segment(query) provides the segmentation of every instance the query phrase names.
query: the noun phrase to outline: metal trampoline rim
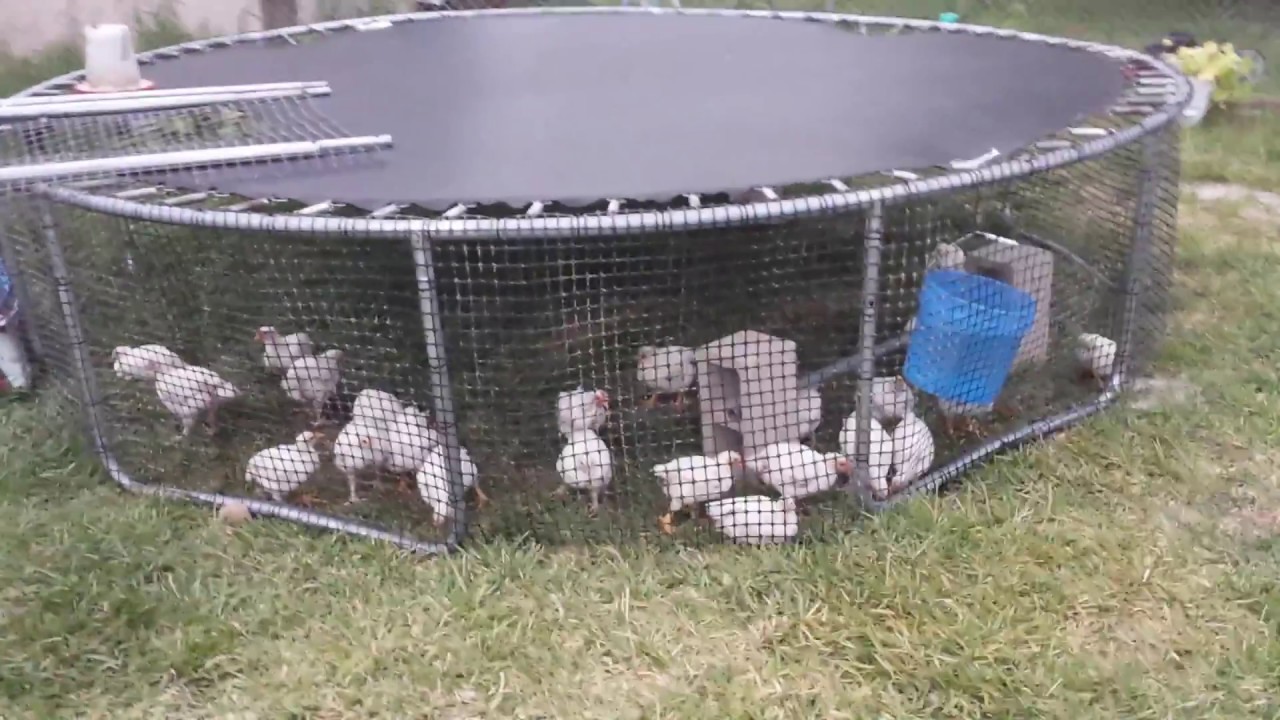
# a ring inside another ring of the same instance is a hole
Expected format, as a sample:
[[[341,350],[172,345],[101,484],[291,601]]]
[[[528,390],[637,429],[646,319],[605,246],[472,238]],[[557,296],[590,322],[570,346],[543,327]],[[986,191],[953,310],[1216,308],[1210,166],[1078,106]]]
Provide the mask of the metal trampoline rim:
[[[138,54],[144,64],[161,60],[167,55],[206,51],[242,43],[356,28],[374,22],[411,22],[495,15],[584,14],[676,14],[696,16],[749,17],[947,32],[1006,38],[1089,51],[1124,61],[1136,61],[1162,72],[1175,89],[1162,105],[1138,122],[1104,136],[1028,158],[1013,157],[973,171],[960,171],[873,188],[700,208],[654,210],[603,215],[445,219],[298,216],[160,206],[62,186],[43,186],[38,189],[53,201],[103,214],[156,223],[259,232],[400,238],[421,232],[431,241],[552,238],[631,235],[738,226],[806,218],[863,209],[875,203],[894,205],[916,198],[1027,177],[1102,156],[1173,125],[1191,96],[1187,77],[1163,61],[1134,49],[1000,28],[904,18],[821,12],[744,10],[713,8],[685,9],[586,6],[401,13],[318,23],[188,42]],[[54,78],[14,95],[24,97],[59,90],[83,78],[83,69]]]

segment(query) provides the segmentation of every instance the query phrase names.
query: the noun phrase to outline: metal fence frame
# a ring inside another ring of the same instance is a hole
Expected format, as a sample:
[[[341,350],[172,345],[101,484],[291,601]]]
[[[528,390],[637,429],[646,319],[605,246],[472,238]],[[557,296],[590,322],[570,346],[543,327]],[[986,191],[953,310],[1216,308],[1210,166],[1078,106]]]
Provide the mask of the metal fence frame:
[[[1125,269],[1117,368],[1105,389],[1094,400],[991,439],[923,476],[906,489],[880,502],[860,492],[866,508],[880,512],[917,493],[933,491],[991,455],[1057,433],[1112,405],[1130,377],[1134,321],[1139,310],[1137,284],[1151,239],[1155,195],[1162,179],[1156,157],[1162,132],[1173,124],[1189,100],[1191,87],[1185,76],[1163,62],[1139,52],[1112,46],[1003,29],[911,19],[794,11],[589,6],[423,12],[327,22],[190,42],[141,54],[143,65],[242,43],[314,33],[350,31],[370,22],[401,23],[483,15],[639,13],[753,17],[854,24],[862,29],[923,30],[993,36],[1079,49],[1142,65],[1148,79],[1165,88],[1140,121],[1111,133],[1058,147],[1031,157],[1014,157],[973,170],[955,171],[923,179],[911,173],[894,173],[890,184],[854,191],[832,180],[833,193],[706,207],[555,217],[390,219],[375,213],[360,218],[262,214],[153,205],[126,198],[100,195],[72,186],[43,185],[33,188],[33,201],[39,205],[43,240],[49,256],[93,449],[114,481],[129,492],[216,506],[241,502],[256,515],[273,516],[310,526],[386,541],[417,553],[445,554],[458,548],[468,533],[465,503],[457,503],[458,514],[445,543],[424,543],[362,523],[300,510],[287,504],[144,483],[134,479],[112,454],[97,407],[101,399],[93,378],[75,294],[50,203],[64,204],[96,213],[155,223],[260,232],[338,235],[408,240],[414,260],[424,340],[430,361],[434,411],[445,432],[455,499],[463,496],[454,403],[439,316],[433,248],[436,243],[497,239],[634,235],[707,227],[720,229],[780,220],[865,210],[867,272],[861,288],[862,330],[858,354],[810,375],[809,385],[837,374],[852,373],[858,377],[858,413],[869,414],[873,368],[877,357],[901,346],[901,339],[875,345],[878,263],[884,208],[919,198],[1041,174],[1141,143],[1143,163],[1135,193],[1137,199],[1135,231]],[[26,98],[61,93],[83,78],[83,71],[58,77],[18,94]],[[865,467],[870,449],[870,422],[860,416],[855,466]],[[25,296],[21,267],[9,265],[19,299]],[[5,258],[13,256],[10,237],[0,231]]]

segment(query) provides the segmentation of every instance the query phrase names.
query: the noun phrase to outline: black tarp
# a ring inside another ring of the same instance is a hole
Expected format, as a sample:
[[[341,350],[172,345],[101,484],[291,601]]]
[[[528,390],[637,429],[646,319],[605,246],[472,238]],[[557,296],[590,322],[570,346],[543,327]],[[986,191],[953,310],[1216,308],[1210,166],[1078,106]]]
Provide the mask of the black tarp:
[[[461,202],[526,204],[536,199],[582,205],[605,198],[666,200],[683,193],[732,191],[759,185],[779,186],[890,169],[917,169],[980,156],[994,147],[1007,153],[1112,105],[1125,86],[1120,63],[1093,53],[1019,40],[951,33],[865,35],[824,23],[744,17],[626,14],[547,15],[435,19],[367,32],[350,31],[288,43],[240,44],[158,62],[144,71],[162,87],[315,80],[329,81],[334,95],[317,100],[320,110],[354,135],[392,134],[394,148],[342,169],[308,161],[257,168],[227,168],[172,182],[248,195],[343,201],[369,208],[398,201],[438,208]]]

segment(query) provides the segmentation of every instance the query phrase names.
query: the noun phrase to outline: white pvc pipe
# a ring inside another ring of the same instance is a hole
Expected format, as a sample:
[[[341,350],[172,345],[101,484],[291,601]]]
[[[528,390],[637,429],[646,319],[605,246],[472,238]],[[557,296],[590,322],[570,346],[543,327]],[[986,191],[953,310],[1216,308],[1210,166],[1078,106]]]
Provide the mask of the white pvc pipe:
[[[146,97],[119,99],[106,98],[74,103],[53,103],[22,105],[13,107],[0,106],[0,121],[17,121],[44,118],[88,116],[115,113],[152,111],[196,107],[204,105],[252,100],[275,99],[304,96],[322,96],[332,93],[328,87],[317,87],[288,90],[273,90],[233,93],[218,93],[202,95]]]
[[[92,102],[106,100],[118,100],[157,97],[179,97],[231,93],[242,93],[266,91],[299,90],[318,88],[330,89],[327,81],[305,81],[303,82],[288,82],[161,89],[102,93],[77,93],[49,96],[30,96],[0,100],[0,109],[12,107],[35,105]]]
[[[288,159],[319,154],[333,150],[384,147],[393,144],[390,135],[342,138],[329,140],[290,142],[148,154],[126,157],[97,158],[85,160],[0,167],[0,183],[31,182],[78,175],[153,171],[191,166],[195,167],[267,159]]]

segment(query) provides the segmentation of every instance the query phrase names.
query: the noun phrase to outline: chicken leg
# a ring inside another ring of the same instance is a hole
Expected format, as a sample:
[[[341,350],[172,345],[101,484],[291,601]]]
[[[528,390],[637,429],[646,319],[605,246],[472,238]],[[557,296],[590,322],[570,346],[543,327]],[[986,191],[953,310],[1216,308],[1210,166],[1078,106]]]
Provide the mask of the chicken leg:
[[[316,400],[312,405],[310,412],[311,422],[311,426],[313,430],[317,430],[325,426],[324,415],[324,410],[325,400]]]
[[[293,502],[297,505],[304,508],[311,509],[315,506],[318,501],[318,497],[310,493],[301,493],[296,496]]]
[[[476,498],[476,503],[479,508],[483,508],[488,504],[490,500],[477,483],[472,488]]]
[[[968,436],[969,437],[975,437],[981,435],[976,418],[966,415],[956,415],[946,414],[944,417],[944,431],[949,437],[956,438]]]
[[[207,416],[207,423],[209,430],[211,436],[216,435],[218,430],[217,405],[210,406]]]
[[[663,534],[670,535],[674,533],[673,517],[673,513],[669,512],[659,517],[657,521],[660,530]]]
[[[347,477],[347,482],[349,493],[348,500],[343,504],[351,505],[361,502],[357,492],[357,480],[354,473],[353,473]]]

